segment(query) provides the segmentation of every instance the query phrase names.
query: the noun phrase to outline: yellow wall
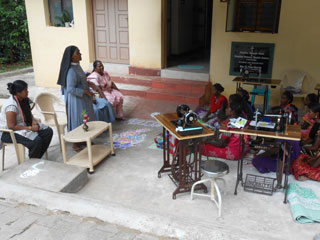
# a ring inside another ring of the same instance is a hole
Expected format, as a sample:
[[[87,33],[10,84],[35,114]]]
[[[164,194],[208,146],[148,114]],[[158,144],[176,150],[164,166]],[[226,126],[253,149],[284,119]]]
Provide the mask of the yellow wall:
[[[48,5],[47,7],[48,0],[26,0],[26,6],[32,55],[35,77],[35,81],[37,86],[55,87],[57,82],[61,59],[65,48],[70,45],[74,45],[78,46],[82,54],[82,59],[81,64],[84,69],[88,69],[89,63],[94,59],[93,40],[93,34],[88,31],[92,31],[92,24],[87,24],[92,21],[91,19],[91,0],[73,0],[73,9],[75,26],[73,28],[57,27],[49,26]]]
[[[210,71],[210,78],[212,82],[220,82],[225,88],[225,95],[229,95],[235,92],[235,84],[231,81],[235,76],[229,76],[230,57],[231,45],[231,41],[252,42],[275,43],[275,47],[272,76],[275,79],[280,79],[284,71],[295,69],[305,71],[309,76],[312,82],[320,82],[320,70],[319,63],[320,49],[319,45],[320,33],[320,29],[318,26],[319,18],[320,0],[314,0],[305,1],[297,0],[282,0],[279,30],[279,34],[259,33],[239,33],[225,32],[227,5],[219,0],[214,0],[213,13],[213,24],[211,52]],[[271,90],[270,104],[274,105],[278,104],[280,92],[278,88]],[[262,100],[262,96],[258,99]],[[259,101],[256,103],[263,103]]]
[[[138,67],[149,68],[161,68],[161,0],[129,0],[128,3],[129,25],[129,37],[130,59],[130,65]]]

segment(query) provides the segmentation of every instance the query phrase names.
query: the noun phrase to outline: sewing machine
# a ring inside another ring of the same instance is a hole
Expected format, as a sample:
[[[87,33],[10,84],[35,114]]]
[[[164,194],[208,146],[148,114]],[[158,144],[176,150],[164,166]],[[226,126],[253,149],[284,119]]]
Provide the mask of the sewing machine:
[[[286,131],[288,126],[291,121],[292,117],[292,113],[287,113],[271,114],[261,114],[258,109],[255,111],[254,121],[250,121],[249,128],[257,130],[263,130],[268,131],[281,132],[282,133]]]
[[[257,69],[250,69],[246,66],[240,68],[240,74],[243,80],[246,81],[250,81],[250,79],[249,75],[252,74],[256,74],[256,75],[258,78],[259,81],[261,78],[261,68]]]
[[[198,115],[191,110],[190,109],[188,105],[183,104],[177,106],[177,114],[178,118],[177,120],[173,120],[172,122],[176,127],[176,131],[182,136],[201,134],[203,132],[203,128],[199,126],[195,126],[196,121],[197,123]]]

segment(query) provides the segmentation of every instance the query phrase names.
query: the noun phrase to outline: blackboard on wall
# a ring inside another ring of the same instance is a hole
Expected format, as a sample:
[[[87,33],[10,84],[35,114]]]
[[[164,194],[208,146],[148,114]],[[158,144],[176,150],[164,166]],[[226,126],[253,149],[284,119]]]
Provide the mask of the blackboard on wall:
[[[231,52],[230,69],[229,74],[231,75],[240,76],[240,69],[245,67],[249,70],[258,72],[261,71],[261,78],[272,78],[272,72],[274,49],[275,44],[267,43],[260,43],[238,42],[232,42]]]

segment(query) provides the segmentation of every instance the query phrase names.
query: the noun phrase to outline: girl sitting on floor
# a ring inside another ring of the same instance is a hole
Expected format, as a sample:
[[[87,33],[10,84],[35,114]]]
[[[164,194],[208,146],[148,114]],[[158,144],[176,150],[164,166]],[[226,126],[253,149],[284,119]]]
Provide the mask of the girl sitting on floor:
[[[242,88],[238,88],[236,93],[240,95],[242,99],[241,99],[243,106],[243,107],[245,114],[245,118],[248,120],[253,120],[254,110],[252,106],[250,101],[249,100],[249,92]]]
[[[229,104],[236,102],[241,102],[242,100],[242,99],[241,95],[237,94],[236,92],[235,94],[231,94],[229,97]]]
[[[304,153],[307,153],[311,155],[314,155],[314,152],[318,150],[320,147],[320,119],[318,116],[315,123],[311,129],[309,135],[309,139],[308,139],[302,143],[302,149]]]
[[[293,100],[293,95],[290,91],[286,91],[281,95],[280,106],[274,107],[271,110],[272,112],[276,114],[287,113],[291,113],[292,115],[292,119],[290,124],[298,124],[298,111],[297,107],[292,104]]]
[[[276,172],[277,168],[277,163],[278,157],[282,157],[283,155],[283,149],[280,150],[280,154],[278,156],[278,151],[274,151],[274,149],[270,149],[262,154],[256,156],[252,161],[253,166],[261,173],[263,173]],[[292,161],[296,159],[299,156],[301,148],[300,145],[300,141],[293,141],[289,140],[288,142],[291,144],[290,163],[289,163],[291,166]],[[286,152],[285,159],[286,162],[288,159],[288,152]],[[279,144],[282,140],[278,140]]]
[[[308,110],[308,112],[303,116],[301,126],[301,136],[302,140],[305,140],[309,138],[309,133],[314,123],[314,120],[309,118],[309,114],[310,108],[311,105],[318,104],[317,97],[317,95],[313,93],[311,93],[307,95],[304,101],[304,105],[307,106]]]
[[[320,104],[314,103],[310,103],[308,106],[309,111],[307,113],[302,119],[301,126],[301,138],[302,140],[306,140],[309,139],[309,134],[311,130],[317,119],[319,119],[320,115]]]
[[[210,106],[209,110],[205,116],[201,119],[205,122],[207,122],[211,119],[212,119],[216,118],[219,111],[221,111],[225,110],[228,106],[228,101],[225,96],[221,95],[221,94],[224,90],[224,89],[221,84],[217,83],[213,85],[212,90],[212,94],[210,98]]]
[[[216,135],[220,137],[213,139],[209,142],[205,143],[202,147],[201,154],[205,156],[209,156],[227,159],[228,160],[239,160],[239,154],[240,136],[239,134],[227,133],[221,133],[221,136],[219,133]],[[242,115],[243,110],[241,102],[234,102],[230,104],[229,110],[227,109],[226,113],[229,118],[237,118]],[[249,137],[244,135],[245,146],[244,151],[244,155],[246,155],[249,149],[248,141]],[[227,124],[230,120],[226,120],[223,124]]]
[[[257,170],[262,173],[276,172],[277,166],[278,151],[271,151],[274,149],[270,149],[262,154],[256,156],[252,161],[252,163]],[[286,91],[281,95],[281,102],[280,106],[272,108],[271,111],[274,113],[282,113],[286,112],[288,113],[292,112],[292,119],[291,124],[298,124],[297,115],[297,108],[292,104],[293,98],[292,92]],[[301,148],[300,145],[300,141],[288,141],[292,147],[291,149],[290,162],[289,164],[299,156]],[[282,149],[279,156],[282,156],[283,151]],[[288,155],[286,152],[286,162],[288,159]],[[278,140],[277,142],[281,142],[283,140]]]
[[[239,93],[237,93],[229,96],[229,104],[233,103],[234,102],[240,103],[242,104],[242,108],[243,110],[241,116],[248,120],[252,120],[253,118],[253,113],[248,104],[247,98],[246,97],[242,97]],[[245,90],[244,90],[244,91],[248,92]]]
[[[320,148],[319,148],[315,157],[311,157],[311,156],[305,154],[301,154],[293,163],[291,167],[291,171],[297,180],[306,180],[310,179],[318,181],[320,181]]]
[[[317,95],[313,93],[311,93],[307,95],[304,101],[304,104],[307,106],[312,103],[318,103],[317,99]]]

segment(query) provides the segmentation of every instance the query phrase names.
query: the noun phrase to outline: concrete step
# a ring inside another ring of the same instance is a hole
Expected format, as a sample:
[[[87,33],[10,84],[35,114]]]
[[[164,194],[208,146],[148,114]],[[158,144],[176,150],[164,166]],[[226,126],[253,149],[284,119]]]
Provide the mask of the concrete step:
[[[206,85],[208,84],[208,81],[197,81],[181,79],[166,78],[152,77],[148,76],[130,75],[125,75],[123,76],[112,76],[112,79],[116,84],[122,93],[126,96],[133,96],[144,97],[149,99],[158,100],[165,100],[170,101],[181,102],[191,104],[199,104],[199,98],[203,96],[205,92]]]
[[[51,161],[47,160],[37,159],[26,159],[23,163],[11,169],[7,172],[1,176],[1,180],[14,184],[19,184],[54,192],[60,192],[73,193],[77,192],[87,183],[88,179],[87,170],[84,168]]]
[[[200,93],[204,94],[206,85],[209,83],[207,82],[195,81],[182,79],[162,78],[158,78],[152,81],[152,88],[155,89],[165,89],[169,91],[181,92],[186,93]]]
[[[186,93],[179,91],[172,91],[174,90],[169,91],[166,89],[152,89],[148,91],[146,95],[146,98],[157,100],[163,100],[177,102],[188,104],[194,104],[198,105],[200,97],[204,94],[200,93]]]
[[[117,86],[120,90],[125,96],[131,96],[146,97],[147,91],[148,91],[152,88],[150,86],[138,85],[129,84],[121,83],[117,83]]]
[[[184,70],[185,71],[180,70],[166,69],[162,69],[161,72],[161,77],[166,78],[171,78],[182,79],[200,81],[205,81],[205,82],[209,81],[209,73],[196,72],[192,72]]]
[[[119,83],[136,85],[145,86],[149,86],[150,88],[152,84],[152,80],[156,78],[157,77],[152,77],[135,75],[131,75],[127,74],[128,75],[118,76],[111,76],[112,81],[113,81],[117,84]]]

